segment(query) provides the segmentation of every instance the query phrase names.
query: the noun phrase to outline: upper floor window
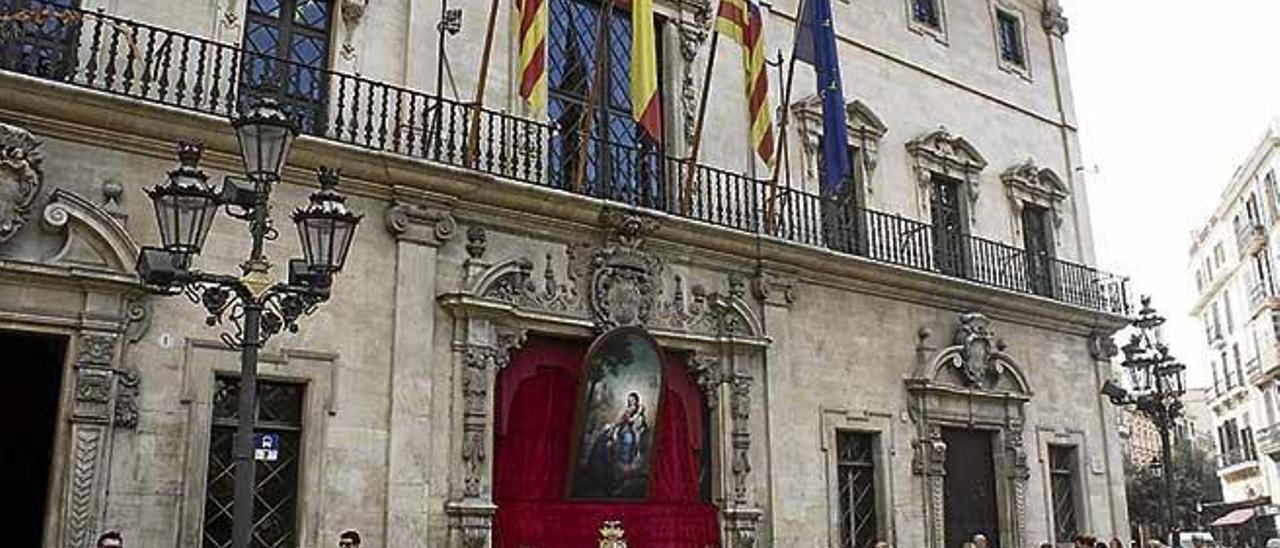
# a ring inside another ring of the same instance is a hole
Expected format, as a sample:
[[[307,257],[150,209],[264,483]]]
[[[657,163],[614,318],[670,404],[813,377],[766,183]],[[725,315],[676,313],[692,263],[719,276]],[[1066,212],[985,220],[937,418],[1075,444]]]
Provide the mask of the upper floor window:
[[[644,131],[632,118],[630,99],[631,15],[619,6],[611,7],[604,29],[598,32],[601,4],[592,0],[549,0],[548,73],[548,116],[558,128],[549,145],[550,179],[555,186],[586,191],[594,195],[641,205],[658,205],[658,182],[661,165],[659,148],[644,136]],[[657,57],[661,74],[662,51],[660,45]],[[604,50],[597,52],[597,37]],[[661,20],[656,27],[661,35]],[[591,119],[585,119],[589,109]]]
[[[1045,207],[1024,203],[1021,215],[1024,247],[1026,254],[1028,281],[1033,292],[1040,295],[1051,296],[1053,292],[1053,268],[1054,252],[1051,235],[1050,211]]]
[[[321,133],[326,119],[325,108],[328,84],[329,39],[331,22],[331,4],[326,0],[249,0],[242,46],[247,52],[241,66],[241,100],[247,95],[271,94],[279,101],[283,110],[295,119],[301,131],[308,133]]]
[[[62,18],[49,16],[60,10],[79,8],[79,0],[0,0],[0,11],[7,13],[25,13],[31,16],[24,19],[14,19],[0,23],[0,68],[39,77],[59,80],[69,77],[75,69],[75,58],[79,35],[79,25]]]
[[[914,23],[928,27],[935,30],[942,30],[942,25],[941,0],[909,0],[911,5],[911,18]]]
[[[1220,267],[1222,265],[1226,262],[1225,251],[1223,246],[1221,242],[1214,244],[1213,253],[1213,258],[1215,262],[1215,265]]]
[[[955,276],[964,275],[966,262],[965,248],[968,226],[964,209],[965,205],[961,197],[961,181],[934,173],[931,206],[932,230],[935,266],[942,273]]]
[[[996,31],[1000,60],[1002,65],[1025,70],[1027,65],[1025,44],[1021,17],[1016,13],[1003,9],[996,9]]]
[[[875,471],[872,434],[843,431],[838,431],[836,441],[839,508],[839,531],[841,548],[859,548],[871,546],[877,538]]]

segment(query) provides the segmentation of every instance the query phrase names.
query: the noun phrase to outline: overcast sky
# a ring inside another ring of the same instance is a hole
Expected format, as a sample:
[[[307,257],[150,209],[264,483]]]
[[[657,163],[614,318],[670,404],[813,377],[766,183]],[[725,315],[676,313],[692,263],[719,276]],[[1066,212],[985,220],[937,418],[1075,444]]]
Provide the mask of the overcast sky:
[[[1167,336],[1174,354],[1190,366],[1189,385],[1208,386],[1211,382],[1204,354],[1204,338],[1198,322],[1188,315],[1196,292],[1187,268],[1190,232],[1205,222],[1235,169],[1261,137],[1269,121],[1280,114],[1280,70],[1275,25],[1280,19],[1280,0],[1219,0],[1209,3],[1186,0],[1060,0],[1070,21],[1067,48],[1081,137],[1098,259],[1102,268],[1130,275],[1132,289],[1153,295],[1153,304],[1169,318]]]

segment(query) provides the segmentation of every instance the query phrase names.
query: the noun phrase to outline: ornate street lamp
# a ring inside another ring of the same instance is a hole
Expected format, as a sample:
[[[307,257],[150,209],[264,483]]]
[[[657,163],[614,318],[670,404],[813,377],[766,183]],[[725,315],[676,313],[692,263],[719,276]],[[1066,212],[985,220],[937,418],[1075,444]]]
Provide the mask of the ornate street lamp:
[[[1161,341],[1159,328],[1166,320],[1150,306],[1150,296],[1143,296],[1140,314],[1130,322],[1134,329],[1128,342],[1120,348],[1125,358],[1121,364],[1127,372],[1130,380],[1130,389],[1126,389],[1108,379],[1100,391],[1116,406],[1131,406],[1151,420],[1160,432],[1162,446],[1161,467],[1164,484],[1163,502],[1165,511],[1167,532],[1170,536],[1170,546],[1174,545],[1177,528],[1172,465],[1171,432],[1184,411],[1181,398],[1185,393],[1185,365],[1177,362],[1170,354],[1168,346]]]
[[[361,216],[346,209],[345,197],[335,191],[339,178],[338,171],[322,167],[317,171],[321,189],[310,196],[309,205],[292,213],[303,248],[303,257],[289,260],[287,281],[279,282],[271,274],[272,266],[264,254],[264,242],[277,236],[269,215],[271,189],[279,182],[296,130],[288,117],[271,98],[257,98],[243,114],[233,120],[245,171],[246,179],[225,178],[220,192],[213,189],[198,166],[202,149],[198,143],[178,144],[179,167],[169,172],[167,180],[146,191],[154,204],[163,247],[143,247],[135,267],[143,282],[164,294],[184,294],[205,308],[209,326],[230,324],[233,329],[221,333],[222,342],[241,351],[241,375],[237,430],[234,445],[235,478],[232,542],[233,548],[248,548],[253,528],[254,467],[252,442],[256,402],[257,359],[259,348],[272,336],[285,329],[296,333],[298,319],[329,298],[332,276],[342,270]],[[200,253],[217,211],[224,206],[231,217],[247,222],[252,246],[238,276],[203,272],[191,268],[191,258]]]

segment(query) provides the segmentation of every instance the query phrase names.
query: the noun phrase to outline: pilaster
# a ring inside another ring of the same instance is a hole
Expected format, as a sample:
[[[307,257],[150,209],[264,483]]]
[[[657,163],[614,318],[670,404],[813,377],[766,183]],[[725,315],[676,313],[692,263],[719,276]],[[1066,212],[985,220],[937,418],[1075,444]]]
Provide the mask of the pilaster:
[[[391,392],[385,540],[388,546],[412,547],[429,545],[428,507],[424,502],[430,487],[429,468],[431,445],[444,430],[431,416],[431,403],[435,349],[435,303],[438,248],[450,240],[456,230],[456,224],[447,206],[427,201],[399,199],[386,211],[386,226],[396,239],[395,327],[392,344]]]
[[[764,421],[766,425],[794,423],[783,416],[790,406],[770,404],[776,401],[786,401],[788,395],[778,392],[784,387],[794,385],[787,381],[792,371],[788,362],[790,334],[790,310],[798,299],[798,279],[791,275],[765,270],[758,271],[752,285],[754,294],[762,307],[761,322],[765,332],[773,341],[764,351],[765,358],[762,372]],[[765,538],[786,538],[786,533],[778,530],[778,524],[785,522],[788,510],[782,498],[782,490],[770,480],[767,484],[770,523]],[[764,441],[767,446],[765,451],[769,456],[767,478],[780,478],[775,462],[786,462],[790,444],[785,433],[770,431]],[[746,524],[746,515],[731,516],[726,513],[725,519],[728,536],[738,546],[750,547],[754,543],[748,542],[732,529]],[[730,382],[732,391],[731,402],[735,403],[739,396],[749,396],[751,381],[736,372]],[[740,417],[738,411],[733,412],[734,450],[737,451],[739,428],[746,430],[751,418],[745,413],[750,405],[745,405]],[[752,519],[760,520],[764,515],[758,514]]]

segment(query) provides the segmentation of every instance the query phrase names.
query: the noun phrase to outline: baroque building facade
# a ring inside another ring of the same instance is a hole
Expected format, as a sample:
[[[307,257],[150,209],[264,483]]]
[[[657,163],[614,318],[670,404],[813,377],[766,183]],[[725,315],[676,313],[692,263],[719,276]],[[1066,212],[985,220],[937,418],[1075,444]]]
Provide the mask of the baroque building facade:
[[[1280,207],[1276,184],[1278,129],[1274,121],[1233,175],[1210,219],[1193,234],[1189,260],[1189,272],[1199,293],[1190,313],[1203,325],[1208,353],[1201,362],[1209,365],[1213,384],[1209,406],[1213,419],[1224,502],[1253,511],[1249,518],[1264,524],[1269,536],[1274,536],[1278,508],[1273,501],[1280,493],[1280,477],[1275,460],[1280,451],[1276,417],[1278,400],[1276,376],[1280,371],[1280,356],[1277,352],[1277,294],[1272,266],[1277,256],[1273,231]]]
[[[1093,269],[1093,244],[1063,45],[1068,23],[1054,0],[887,0],[835,3],[854,175],[838,196],[820,193],[819,126],[809,70],[797,71],[791,124],[779,140],[792,157],[776,186],[750,153],[737,69],[715,71],[701,166],[685,164],[714,5],[696,0],[656,1],[665,136],[661,151],[629,139],[627,112],[609,99],[595,114],[611,138],[579,137],[588,79],[625,89],[628,18],[580,0],[550,0],[548,118],[524,111],[515,93],[511,6],[496,2],[494,45],[482,111],[460,99],[478,85],[488,3],[467,0],[457,35],[445,34],[448,64],[436,65],[438,3],[359,0],[185,0],[169,3],[19,0],[0,16],[0,335],[20,360],[26,434],[45,455],[20,475],[33,512],[27,537],[48,546],[87,547],[104,528],[121,530],[131,546],[224,546],[229,538],[230,434],[234,430],[238,356],[219,336],[236,318],[208,316],[186,299],[150,294],[132,271],[140,244],[159,241],[145,189],[173,166],[173,141],[198,139],[210,182],[236,173],[236,146],[225,120],[251,95],[274,95],[302,130],[274,198],[276,223],[287,224],[285,205],[303,203],[320,165],[341,169],[350,207],[366,215],[330,303],[263,347],[257,432],[276,436],[279,451],[259,456],[258,533],[283,546],[319,546],[354,528],[373,546],[586,546],[604,520],[619,521],[634,546],[690,546],[694,537],[731,547],[862,546],[869,540],[942,548],[980,532],[1009,548],[1070,541],[1076,533],[1125,538],[1128,528],[1116,411],[1098,395],[1128,311],[1122,279]],[[607,436],[573,421],[595,405],[596,361],[621,333],[660,358],[660,398],[629,403]],[[651,479],[626,503],[569,497],[582,447],[620,443],[623,426],[653,452]],[[245,235],[225,216],[216,221],[197,267],[233,272]],[[765,5],[764,27],[769,44],[789,44],[796,1]],[[282,228],[266,250],[281,265],[297,241]],[[738,51],[721,47],[718,67],[737,67]],[[610,71],[608,78],[584,78],[584,66]]]

